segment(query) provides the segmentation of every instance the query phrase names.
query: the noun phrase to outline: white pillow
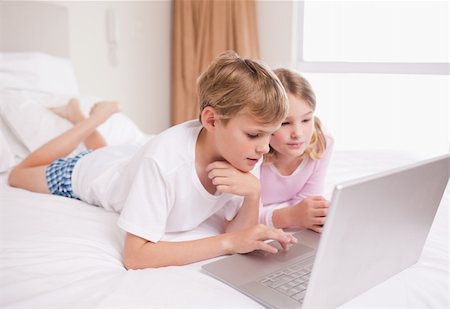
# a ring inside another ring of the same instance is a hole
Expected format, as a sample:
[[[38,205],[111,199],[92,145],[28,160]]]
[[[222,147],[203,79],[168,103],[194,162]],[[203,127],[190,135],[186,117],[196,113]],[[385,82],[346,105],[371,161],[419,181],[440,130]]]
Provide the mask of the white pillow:
[[[15,157],[13,153],[12,153],[8,144],[1,130],[0,132],[0,172],[2,172],[6,171],[11,167],[15,165]]]
[[[10,129],[3,119],[0,112],[0,132],[2,132],[3,137],[8,147],[10,152],[14,154],[16,161],[19,161],[29,154],[29,152],[25,145],[16,136]],[[1,97],[0,100],[1,102]]]
[[[71,128],[72,124],[68,121],[55,114],[40,104],[29,95],[24,96],[22,92],[18,91],[3,91],[0,95],[0,115],[17,138],[25,145],[29,152],[33,151],[51,139]],[[119,113],[112,116],[103,124],[98,129],[109,145],[134,144],[142,144],[146,138],[142,131],[127,117],[123,114]],[[83,99],[83,110],[89,110],[89,106],[94,105],[94,99]],[[75,150],[75,152],[85,148],[82,145]]]
[[[48,93],[75,96],[79,95],[78,85],[71,62],[67,59],[49,55],[42,53],[24,53],[2,52],[0,55],[0,88],[5,88],[24,89]]]

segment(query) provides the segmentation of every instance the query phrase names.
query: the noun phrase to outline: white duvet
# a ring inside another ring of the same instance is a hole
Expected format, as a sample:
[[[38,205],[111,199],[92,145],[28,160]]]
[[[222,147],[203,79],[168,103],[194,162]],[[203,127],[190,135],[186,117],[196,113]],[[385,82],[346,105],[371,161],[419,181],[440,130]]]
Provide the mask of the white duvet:
[[[97,308],[212,307],[235,308],[262,307],[258,303],[230,287],[201,272],[201,265],[211,260],[185,266],[133,271],[126,271],[122,264],[122,251],[124,232],[116,226],[118,215],[76,200],[13,189],[5,185],[6,174],[2,174],[0,193],[0,308]],[[345,304],[340,308],[449,308],[449,238],[448,209],[450,194],[448,186],[419,262],[411,267]],[[402,153],[380,151],[376,152],[337,152],[332,161],[326,187],[328,199],[335,183],[412,162],[415,157]],[[178,240],[189,239],[213,235],[220,231],[220,222],[212,218],[191,232],[167,235],[165,239]]]

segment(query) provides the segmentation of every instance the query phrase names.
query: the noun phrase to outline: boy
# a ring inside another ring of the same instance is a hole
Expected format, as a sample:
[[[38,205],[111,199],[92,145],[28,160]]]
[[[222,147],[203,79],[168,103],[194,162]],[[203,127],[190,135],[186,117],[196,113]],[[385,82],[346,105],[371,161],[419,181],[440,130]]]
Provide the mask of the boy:
[[[73,127],[31,154],[11,172],[9,180],[11,185],[37,192],[57,194],[79,199],[121,213],[117,224],[127,232],[124,247],[124,266],[129,269],[186,264],[226,254],[249,252],[258,249],[276,253],[275,248],[265,243],[266,239],[274,239],[280,242],[284,248],[296,240],[283,231],[257,224],[260,199],[260,182],[250,171],[257,171],[263,154],[268,152],[270,136],[279,127],[287,112],[287,100],[285,92],[278,79],[271,71],[255,61],[240,58],[236,53],[228,52],[219,56],[198,79],[198,90],[200,102],[200,121],[189,121],[165,130],[137,151],[132,147],[101,147],[102,143],[91,143],[99,138],[95,128],[119,109],[115,102],[102,102],[94,106],[88,118],[72,117]],[[179,242],[161,241],[164,233],[191,230],[219,210],[224,214],[226,233],[208,238]],[[67,155],[81,142],[97,150],[71,158],[55,160]],[[77,108],[72,101],[68,115],[78,114]],[[61,179],[55,179],[54,175],[66,175]]]

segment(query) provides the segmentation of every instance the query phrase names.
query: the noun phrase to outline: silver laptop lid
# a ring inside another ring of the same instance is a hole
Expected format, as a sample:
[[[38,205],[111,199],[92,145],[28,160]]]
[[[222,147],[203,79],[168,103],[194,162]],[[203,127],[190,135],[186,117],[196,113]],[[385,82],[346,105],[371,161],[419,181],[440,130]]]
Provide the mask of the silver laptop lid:
[[[450,154],[404,167],[338,185],[334,190],[327,219],[318,249],[303,308],[334,308],[347,301],[413,264],[418,260],[448,181],[450,170]]]

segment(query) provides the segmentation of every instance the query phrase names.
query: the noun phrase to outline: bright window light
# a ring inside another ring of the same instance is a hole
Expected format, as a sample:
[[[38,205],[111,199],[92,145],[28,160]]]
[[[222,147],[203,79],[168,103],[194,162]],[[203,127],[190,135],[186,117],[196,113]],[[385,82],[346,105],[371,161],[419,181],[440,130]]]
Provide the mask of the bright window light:
[[[364,1],[299,1],[296,29],[298,29],[297,68],[312,84],[318,99],[317,113],[336,141],[336,150],[381,149],[405,150],[428,155],[434,155],[449,152],[450,132],[450,82],[449,67],[450,57],[449,28],[450,1]]]
[[[450,59],[449,40],[449,1],[305,1],[304,30],[304,46],[303,53],[305,61],[377,62],[425,62],[448,63]]]
[[[450,138],[449,124],[448,120],[450,111],[449,103],[450,99],[449,90],[450,76],[437,75],[339,74],[325,74],[305,73],[304,76],[311,82],[317,97],[317,109],[316,114],[322,121],[327,129],[336,139],[336,149],[341,150],[382,149],[395,149],[409,151],[426,155],[438,154],[448,152],[448,145]]]

